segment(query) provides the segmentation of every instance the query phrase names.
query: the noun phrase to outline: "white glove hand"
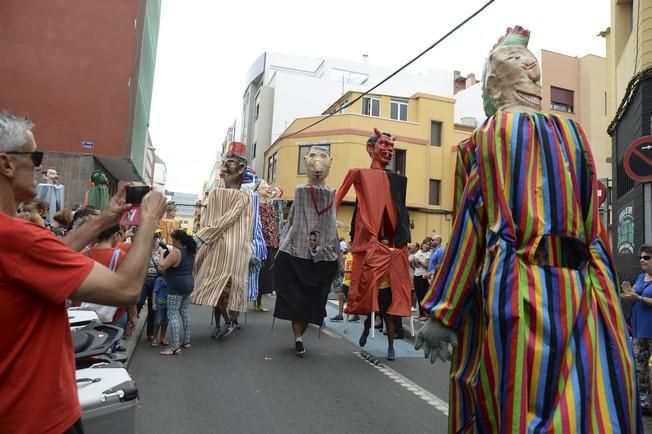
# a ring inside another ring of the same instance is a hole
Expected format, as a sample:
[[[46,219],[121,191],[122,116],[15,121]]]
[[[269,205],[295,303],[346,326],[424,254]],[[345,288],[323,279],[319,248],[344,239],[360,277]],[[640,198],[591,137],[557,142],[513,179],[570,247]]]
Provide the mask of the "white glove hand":
[[[433,363],[439,358],[443,361],[449,361],[451,358],[451,353],[449,350],[449,344],[456,346],[458,342],[455,332],[451,329],[445,326],[438,321],[430,319],[418,333],[415,340],[415,349],[418,350],[423,347],[425,359],[430,358],[430,362]]]

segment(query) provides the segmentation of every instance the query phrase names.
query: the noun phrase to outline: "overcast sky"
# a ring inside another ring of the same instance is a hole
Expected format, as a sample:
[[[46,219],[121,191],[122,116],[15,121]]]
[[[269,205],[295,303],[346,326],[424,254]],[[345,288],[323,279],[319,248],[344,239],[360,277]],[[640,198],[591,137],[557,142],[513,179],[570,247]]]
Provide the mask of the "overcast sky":
[[[214,159],[229,127],[242,110],[242,96],[246,87],[245,75],[252,64],[265,50],[312,57],[332,57],[357,61],[366,53],[371,64],[396,69],[412,58],[485,3],[479,0],[388,1],[384,0],[329,0],[322,2],[279,0],[270,1],[162,0],[162,7],[155,79],[150,122],[150,131],[154,145],[166,164],[168,190],[199,194],[203,180],[208,178]],[[610,25],[609,0],[496,0],[484,12],[414,64],[410,70],[417,72],[433,68],[481,75],[485,56],[506,27],[518,24],[531,30],[530,48],[535,52],[542,48],[574,56],[589,54],[605,55],[605,40],[596,35]]]

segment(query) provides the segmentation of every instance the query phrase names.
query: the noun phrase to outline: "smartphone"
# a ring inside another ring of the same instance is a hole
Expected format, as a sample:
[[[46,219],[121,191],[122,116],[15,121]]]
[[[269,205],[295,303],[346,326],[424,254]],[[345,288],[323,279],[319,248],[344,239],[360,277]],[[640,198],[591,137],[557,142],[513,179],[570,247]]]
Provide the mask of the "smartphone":
[[[140,204],[143,198],[150,190],[150,186],[126,186],[126,203],[136,205]]]

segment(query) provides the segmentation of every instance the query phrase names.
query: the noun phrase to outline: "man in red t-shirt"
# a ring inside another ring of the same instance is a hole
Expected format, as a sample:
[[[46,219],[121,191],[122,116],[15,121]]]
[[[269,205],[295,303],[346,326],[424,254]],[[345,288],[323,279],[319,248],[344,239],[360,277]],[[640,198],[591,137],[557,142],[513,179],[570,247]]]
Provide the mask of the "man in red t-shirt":
[[[151,250],[151,238],[165,210],[165,197],[157,192],[150,192],[143,200],[141,226],[130,251],[118,271],[114,273],[79,252],[103,230],[117,223],[121,214],[131,207],[124,202],[124,186],[111,200],[108,208],[99,216],[71,233],[62,241],[43,228],[15,217],[17,204],[34,199],[36,192],[36,182],[43,154],[37,151],[30,121],[0,112],[0,236],[3,246],[0,255],[0,317],[4,326],[0,336],[0,432],[16,434],[39,433],[75,433],[81,430],[81,412],[77,392],[74,355],[65,302],[67,298],[109,305],[127,305],[136,303],[141,291]]]

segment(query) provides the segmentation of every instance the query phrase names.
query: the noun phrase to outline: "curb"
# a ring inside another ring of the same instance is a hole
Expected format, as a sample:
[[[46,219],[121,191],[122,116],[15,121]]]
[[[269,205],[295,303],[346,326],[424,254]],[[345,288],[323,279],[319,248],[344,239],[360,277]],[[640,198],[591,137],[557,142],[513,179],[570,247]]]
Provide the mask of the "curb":
[[[140,340],[144,329],[147,322],[148,312],[144,305],[142,310],[141,308],[141,313],[138,318],[136,326],[131,336],[125,338],[125,344],[127,359],[125,363],[126,367],[128,368],[138,343]]]

